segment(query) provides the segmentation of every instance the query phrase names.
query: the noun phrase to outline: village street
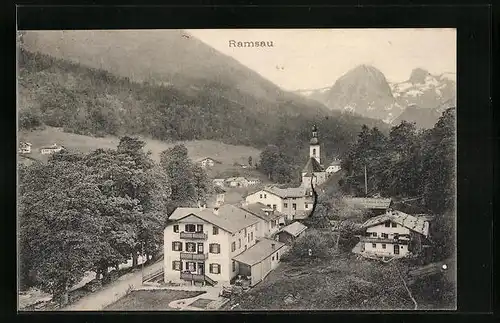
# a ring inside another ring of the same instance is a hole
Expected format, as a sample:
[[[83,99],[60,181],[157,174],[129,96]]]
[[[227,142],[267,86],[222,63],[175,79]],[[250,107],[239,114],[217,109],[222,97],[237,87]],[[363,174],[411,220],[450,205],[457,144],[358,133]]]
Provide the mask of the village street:
[[[101,290],[88,294],[76,302],[63,309],[63,310],[74,311],[86,311],[91,310],[96,311],[101,310],[124,296],[129,288],[139,287],[142,283],[142,274],[139,266],[138,270],[120,277],[114,282],[106,286]],[[146,275],[162,268],[163,264],[163,259],[151,265],[144,268],[144,275]]]

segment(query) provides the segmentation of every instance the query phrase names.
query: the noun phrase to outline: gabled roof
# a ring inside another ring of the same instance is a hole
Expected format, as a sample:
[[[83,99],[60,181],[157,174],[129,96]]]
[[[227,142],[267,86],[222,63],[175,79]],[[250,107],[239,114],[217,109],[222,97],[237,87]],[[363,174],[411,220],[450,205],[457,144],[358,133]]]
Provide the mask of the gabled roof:
[[[219,186],[217,185],[215,185],[214,188],[214,192],[217,194],[222,194],[227,192]]]
[[[271,256],[274,253],[284,246],[286,245],[281,242],[263,238],[254,245],[249,248],[233,258],[233,260],[252,266]]]
[[[329,166],[339,166],[341,165],[341,161],[337,159],[336,159],[332,161]]]
[[[249,181],[244,177],[238,176],[240,177],[230,177],[225,180],[226,181],[228,182],[233,181]]]
[[[254,203],[246,205],[241,207],[245,210],[266,221],[270,221],[278,219],[285,216],[284,214],[275,210],[273,210],[267,206],[262,203],[258,202],[259,203]],[[266,210],[270,210],[266,212]]]
[[[299,236],[299,235],[307,229],[307,226],[306,226],[301,223],[296,221],[286,226],[279,231],[282,232],[286,232],[295,237]]]
[[[390,198],[361,198],[355,197],[353,198],[344,198],[345,203],[352,206],[365,208],[368,209],[388,209],[392,201]]]
[[[423,219],[415,217],[411,215],[398,211],[390,211],[386,213],[369,219],[363,224],[363,228],[367,228],[384,223],[388,221],[396,223],[420,234],[427,236],[429,232],[429,222]]]
[[[308,195],[309,190],[303,187],[284,188],[280,188],[272,186],[264,189],[264,190],[268,192],[276,195],[282,198],[296,198],[303,197]]]
[[[303,169],[302,172],[322,172],[324,171],[323,168],[314,157],[310,157]]]
[[[198,159],[197,158],[196,162],[202,162],[204,160],[208,159],[212,160],[216,163],[222,164],[223,163],[211,157],[203,157]]]
[[[223,205],[218,210],[218,214],[215,214],[213,209],[187,208],[177,208],[168,219],[173,220],[179,220],[188,216],[193,215],[226,231],[231,233],[235,233],[262,220],[260,219],[249,212],[232,205]]]

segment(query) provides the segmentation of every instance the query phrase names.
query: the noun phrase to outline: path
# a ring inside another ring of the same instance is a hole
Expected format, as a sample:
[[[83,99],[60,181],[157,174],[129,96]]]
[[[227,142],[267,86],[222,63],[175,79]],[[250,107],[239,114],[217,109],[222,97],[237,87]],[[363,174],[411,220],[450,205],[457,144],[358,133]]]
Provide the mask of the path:
[[[219,295],[222,289],[222,286],[213,286],[215,287],[209,286],[202,287],[190,286],[185,286],[181,287],[173,287],[167,289],[180,290],[207,291],[206,293],[193,297],[185,299],[175,300],[169,303],[168,306],[175,309],[184,310],[204,310],[196,307],[188,306],[195,301],[200,298],[207,299],[214,301],[222,302],[221,298]]]
[[[139,266],[139,270],[119,277],[116,281],[104,287],[100,290],[85,296],[76,302],[62,309],[66,311],[98,311],[113,303],[125,295],[130,286],[133,288],[142,285],[142,274]],[[153,264],[144,268],[144,276],[159,269],[163,266],[163,259]]]

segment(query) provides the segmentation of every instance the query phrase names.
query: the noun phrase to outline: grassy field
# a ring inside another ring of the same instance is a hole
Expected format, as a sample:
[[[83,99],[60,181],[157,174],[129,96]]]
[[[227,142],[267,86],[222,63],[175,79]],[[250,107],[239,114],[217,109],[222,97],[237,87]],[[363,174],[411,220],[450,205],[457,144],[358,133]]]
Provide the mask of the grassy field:
[[[248,157],[252,156],[253,160],[258,160],[260,151],[254,148],[245,146],[228,145],[217,141],[205,140],[201,140],[171,143],[146,138],[142,138],[146,143],[145,149],[151,151],[153,159],[158,161],[161,152],[179,143],[184,144],[188,150],[190,158],[193,160],[204,157],[211,157],[223,162],[222,168],[232,166],[234,162],[244,163],[248,163]],[[47,156],[39,154],[39,148],[43,146],[50,145],[54,143],[65,146],[68,149],[83,152],[88,152],[100,148],[116,148],[119,142],[119,138],[109,136],[101,138],[92,137],[64,132],[60,128],[47,127],[43,130],[28,131],[19,132],[19,140],[32,143],[32,152],[29,156],[42,160],[46,160]]]
[[[137,291],[133,291],[116,302],[108,306],[103,310],[108,311],[129,311],[131,310],[136,311],[165,310],[176,310],[169,307],[168,304],[173,301],[188,298],[195,297],[206,292],[170,290],[139,290]]]
[[[234,309],[241,310],[413,310],[415,306],[408,293],[400,277],[405,277],[404,266],[396,262],[385,264],[369,260],[356,258],[353,254],[347,252],[327,259],[315,260],[297,259],[281,263],[278,268],[270,273],[263,281],[248,292],[231,300],[226,309],[235,304],[240,304]],[[454,305],[450,303],[449,299],[445,300],[443,291],[439,291],[439,285],[427,282],[428,288],[425,293],[419,293],[417,286],[411,286],[412,293],[418,304],[418,310],[447,309],[453,309]],[[398,275],[401,269],[402,276]]]

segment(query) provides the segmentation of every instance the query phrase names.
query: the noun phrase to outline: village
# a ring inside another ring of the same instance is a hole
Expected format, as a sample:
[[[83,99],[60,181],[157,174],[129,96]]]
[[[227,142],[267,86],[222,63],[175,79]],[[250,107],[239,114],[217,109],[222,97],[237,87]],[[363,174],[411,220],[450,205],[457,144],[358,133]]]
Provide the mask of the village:
[[[165,309],[190,310],[227,310],[238,309],[238,300],[246,293],[263,284],[272,272],[285,265],[281,260],[287,258],[297,245],[308,239],[308,232],[315,229],[308,226],[309,220],[315,217],[315,209],[318,199],[332,182],[338,180],[342,173],[340,159],[334,158],[326,167],[321,157],[321,144],[317,127],[313,126],[309,143],[309,153],[301,173],[301,186],[289,187],[272,183],[264,177],[251,176],[255,164],[233,163],[231,170],[239,169],[247,175],[211,178],[213,193],[210,199],[198,202],[198,207],[178,207],[168,217],[168,223],[163,232],[163,254],[153,265],[140,254],[140,272],[129,272],[107,287],[89,288],[97,282],[95,274],[80,283],[78,288],[90,290],[89,294],[67,306],[67,310],[134,310],[124,299],[135,293],[155,291],[181,293],[163,305]],[[350,253],[360,261],[388,264],[404,259],[421,257],[425,250],[433,247],[430,232],[434,216],[427,214],[409,214],[397,209],[391,197],[363,197],[343,196],[342,201],[345,205],[370,215],[364,222],[354,224],[352,234],[357,240]],[[408,299],[414,299],[406,282],[429,276],[451,275],[452,260],[414,268],[400,282],[408,293]],[[208,156],[194,161],[209,173],[213,168],[225,166],[217,158]],[[64,147],[55,143],[46,147],[38,147],[41,154],[48,155],[60,152]],[[50,298],[26,300],[27,308],[42,309]],[[22,141],[18,153],[28,158],[32,151],[32,144]],[[335,232],[345,230],[343,221],[330,221],[329,231]],[[318,251],[311,247],[304,256],[313,259]],[[288,299],[295,297],[289,294]]]

